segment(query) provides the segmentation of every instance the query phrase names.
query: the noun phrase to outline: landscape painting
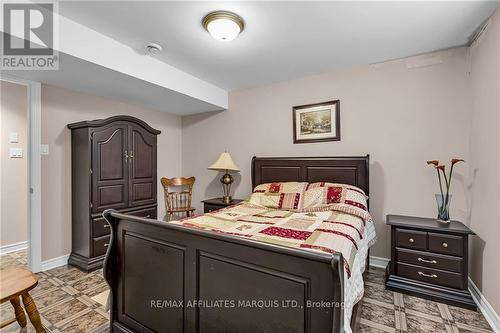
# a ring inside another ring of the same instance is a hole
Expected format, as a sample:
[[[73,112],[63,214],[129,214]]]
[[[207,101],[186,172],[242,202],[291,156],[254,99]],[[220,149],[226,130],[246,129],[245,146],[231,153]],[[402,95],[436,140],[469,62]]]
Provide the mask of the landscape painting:
[[[340,141],[340,131],[339,100],[327,102],[293,107],[294,139],[294,143],[320,142],[329,141]]]

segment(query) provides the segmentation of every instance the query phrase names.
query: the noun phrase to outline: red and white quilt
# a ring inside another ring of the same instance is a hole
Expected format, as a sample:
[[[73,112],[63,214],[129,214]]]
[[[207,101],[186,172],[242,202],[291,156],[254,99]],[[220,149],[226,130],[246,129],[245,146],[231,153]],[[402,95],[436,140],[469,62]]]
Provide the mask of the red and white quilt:
[[[366,240],[369,247],[375,242],[375,232],[364,233],[368,223],[372,227],[371,219],[365,210],[361,218],[358,214],[354,214],[344,207],[329,203],[322,208],[318,206],[294,211],[283,209],[267,207],[246,202],[243,203],[203,215],[171,222],[188,227],[227,234],[279,245],[328,253],[339,253],[343,255],[346,273],[350,278],[352,266],[362,240],[365,235],[369,235],[370,239]],[[267,196],[275,198],[277,196]],[[335,204],[344,204],[339,202]]]

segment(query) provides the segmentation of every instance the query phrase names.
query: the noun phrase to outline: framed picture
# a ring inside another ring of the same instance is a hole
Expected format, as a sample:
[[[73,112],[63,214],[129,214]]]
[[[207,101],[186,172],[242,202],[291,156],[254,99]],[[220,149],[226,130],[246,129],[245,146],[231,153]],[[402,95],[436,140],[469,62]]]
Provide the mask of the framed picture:
[[[340,104],[338,99],[333,101],[293,107],[293,122],[294,144],[303,143],[333,141],[340,141]]]

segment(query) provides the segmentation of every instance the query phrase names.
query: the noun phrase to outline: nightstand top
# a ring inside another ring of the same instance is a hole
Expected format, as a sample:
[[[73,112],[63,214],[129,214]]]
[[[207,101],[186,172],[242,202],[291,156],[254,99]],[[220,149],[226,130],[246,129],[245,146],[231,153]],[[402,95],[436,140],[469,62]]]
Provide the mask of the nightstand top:
[[[401,227],[412,228],[410,229],[421,230],[434,231],[446,233],[467,234],[476,234],[461,222],[452,220],[449,224],[444,224],[437,221],[438,219],[407,216],[397,215],[387,215],[386,220],[386,224]]]
[[[224,203],[222,198],[214,198],[210,199],[202,200],[203,203],[208,204],[220,206],[227,206],[234,205],[243,201],[242,199],[232,199],[230,203]]]

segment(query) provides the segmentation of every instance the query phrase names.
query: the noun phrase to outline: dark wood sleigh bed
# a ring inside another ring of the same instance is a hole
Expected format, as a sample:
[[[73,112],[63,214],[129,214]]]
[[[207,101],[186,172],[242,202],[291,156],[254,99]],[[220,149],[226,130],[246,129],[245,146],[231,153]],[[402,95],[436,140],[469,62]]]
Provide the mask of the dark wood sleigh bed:
[[[267,332],[271,333],[306,332],[312,333],[343,332],[344,310],[341,305],[343,301],[344,268],[341,254],[330,255],[269,244],[221,234],[186,228],[164,222],[127,215],[108,210],[103,214],[111,227],[111,237],[104,263],[104,276],[111,289],[110,300],[110,318],[111,332],[159,332],[208,333],[231,332],[246,333]],[[334,182],[355,185],[369,193],[369,155],[360,157],[272,158],[252,158],[252,187],[264,183],[283,181]],[[355,320],[358,305],[353,312],[351,328]]]

